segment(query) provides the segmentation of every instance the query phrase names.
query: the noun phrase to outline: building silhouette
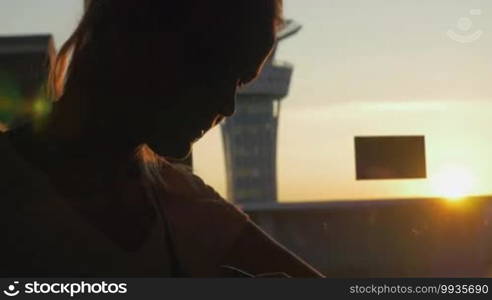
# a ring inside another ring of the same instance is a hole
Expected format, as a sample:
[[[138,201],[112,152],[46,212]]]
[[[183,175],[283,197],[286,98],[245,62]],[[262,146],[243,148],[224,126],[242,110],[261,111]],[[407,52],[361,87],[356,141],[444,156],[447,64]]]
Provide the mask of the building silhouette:
[[[241,204],[256,202],[277,202],[276,154],[277,148],[277,131],[281,102],[288,94],[293,68],[290,64],[277,62],[274,57],[279,42],[297,33],[302,27],[288,19],[283,29],[279,32],[274,50],[265,65],[262,72],[256,80],[238,91],[235,114],[222,124],[222,133],[225,157],[227,182],[227,196],[229,200]]]

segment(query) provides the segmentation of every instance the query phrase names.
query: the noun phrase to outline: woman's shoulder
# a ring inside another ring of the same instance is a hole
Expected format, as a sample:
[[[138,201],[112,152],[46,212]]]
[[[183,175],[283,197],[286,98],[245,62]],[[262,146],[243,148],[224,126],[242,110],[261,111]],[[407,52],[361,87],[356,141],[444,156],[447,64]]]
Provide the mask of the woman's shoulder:
[[[226,209],[230,209],[246,216],[236,205],[226,200],[212,187],[205,182],[202,178],[195,174],[193,172],[187,165],[172,163],[166,161],[161,165],[160,172],[164,186],[165,193],[173,198],[178,199],[183,203],[187,203],[195,205],[204,205],[221,207]]]
[[[165,193],[163,209],[167,210],[167,216],[175,233],[177,249],[184,263],[194,275],[199,276],[219,272],[218,265],[247,224],[251,222],[247,214],[238,207],[224,198],[198,176],[194,174],[185,166],[165,162],[161,169],[161,174],[165,184]]]

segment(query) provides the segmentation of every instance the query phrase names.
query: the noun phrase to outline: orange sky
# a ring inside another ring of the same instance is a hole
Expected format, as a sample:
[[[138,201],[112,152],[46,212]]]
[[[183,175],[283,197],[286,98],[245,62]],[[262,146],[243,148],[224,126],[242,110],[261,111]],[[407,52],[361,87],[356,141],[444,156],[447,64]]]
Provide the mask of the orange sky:
[[[492,193],[492,162],[488,158],[492,150],[492,133],[485,131],[491,121],[492,103],[487,101],[453,102],[410,102],[404,103],[380,103],[376,105],[369,103],[353,103],[334,105],[325,109],[284,109],[279,132],[278,164],[279,198],[284,201],[379,198],[452,195],[457,193],[486,194]],[[355,181],[353,137],[357,135],[426,135],[426,143],[428,179],[409,180]],[[220,132],[217,127],[195,146],[195,168],[197,173],[225,196],[225,176]]]

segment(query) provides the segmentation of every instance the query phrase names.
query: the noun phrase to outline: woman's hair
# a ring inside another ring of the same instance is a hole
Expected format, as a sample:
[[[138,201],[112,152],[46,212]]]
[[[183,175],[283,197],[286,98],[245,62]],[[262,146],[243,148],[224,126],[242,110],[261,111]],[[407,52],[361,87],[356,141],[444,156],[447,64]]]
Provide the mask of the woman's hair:
[[[188,0],[184,1],[174,0],[91,0],[87,6],[86,11],[74,32],[63,45],[53,62],[49,78],[50,94],[54,100],[59,99],[66,89],[75,88],[79,91],[88,89],[97,91],[106,90],[111,83],[107,78],[122,73],[114,68],[125,66],[126,70],[148,72],[145,68],[151,67],[158,57],[172,64],[176,59],[193,65],[193,71],[198,72],[196,63],[200,61],[205,69],[228,63],[227,61],[217,62],[216,58],[225,59],[232,63],[241,59],[241,51],[252,50],[256,47],[264,47],[260,44],[263,32],[270,30],[276,31],[282,23],[282,0]],[[151,80],[152,76],[148,74],[131,74],[136,77],[148,75],[146,79]],[[166,42],[179,44],[166,46]],[[164,61],[162,68],[167,67]]]

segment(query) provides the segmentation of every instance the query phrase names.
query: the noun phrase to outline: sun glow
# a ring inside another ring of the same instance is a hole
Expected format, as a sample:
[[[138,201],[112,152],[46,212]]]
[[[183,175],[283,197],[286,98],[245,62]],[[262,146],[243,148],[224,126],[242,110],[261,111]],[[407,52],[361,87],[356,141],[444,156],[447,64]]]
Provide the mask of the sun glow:
[[[471,171],[463,166],[455,165],[447,165],[431,178],[433,190],[438,196],[443,197],[451,201],[458,201],[471,194],[475,187],[475,179]]]

